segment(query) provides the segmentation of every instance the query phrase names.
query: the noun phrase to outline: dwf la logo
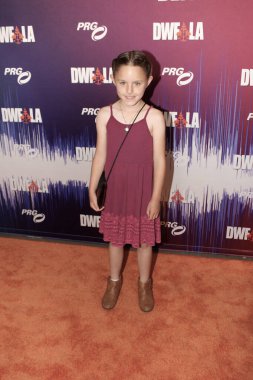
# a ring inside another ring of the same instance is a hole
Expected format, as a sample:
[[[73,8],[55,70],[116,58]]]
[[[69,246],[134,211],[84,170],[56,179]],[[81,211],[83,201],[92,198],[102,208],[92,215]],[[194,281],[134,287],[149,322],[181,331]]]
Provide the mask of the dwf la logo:
[[[10,189],[13,191],[24,191],[32,193],[49,193],[47,183],[45,179],[37,179],[35,180],[30,178],[16,177],[13,176],[10,180]]]
[[[23,157],[27,159],[31,159],[37,157],[39,153],[39,150],[36,148],[32,148],[31,145],[27,144],[14,144],[14,154],[19,157]]]
[[[111,75],[112,73],[112,69],[110,68],[103,67],[101,71],[97,66],[97,68],[91,67],[71,67],[71,83],[84,83],[88,84],[91,83],[99,85],[103,83],[104,84],[112,83]]]
[[[39,212],[37,210],[23,209],[22,210],[21,214],[27,216],[32,216],[33,218],[33,222],[36,223],[42,223],[45,219],[45,214],[41,213],[37,213]]]
[[[95,154],[96,149],[95,148],[83,147],[76,147],[76,160],[79,161],[92,161],[93,158]]]
[[[185,115],[181,112],[179,114],[176,112],[171,112],[173,111],[167,112],[168,111],[164,112],[164,116],[166,125],[166,127],[183,128],[200,128],[200,119],[199,114],[198,112],[194,112],[191,114],[190,112],[186,112]]]
[[[100,220],[100,216],[92,215],[91,215],[80,214],[80,226],[83,227],[88,227],[99,228]]]
[[[241,74],[241,86],[253,86],[253,69],[242,69]]]
[[[251,228],[243,227],[241,227],[227,226],[226,235],[226,239],[243,240],[252,240],[248,238],[251,236]]]
[[[186,226],[185,225],[181,226],[176,222],[171,222],[161,221],[161,227],[170,228],[171,228],[171,235],[174,236],[178,236],[184,234],[186,230]]]
[[[17,79],[18,84],[22,85],[27,83],[30,81],[31,77],[31,72],[29,71],[23,71],[23,69],[21,68],[5,68],[4,73],[5,77],[7,75],[16,75],[18,76]]]
[[[183,192],[185,193],[178,191],[180,190],[175,190],[177,191],[173,192],[169,200],[170,203],[183,204],[194,204],[195,200],[193,192],[191,191]]]
[[[237,170],[241,169],[242,170],[252,170],[253,168],[253,155],[234,155],[233,158],[233,169]]]
[[[30,43],[35,42],[35,37],[34,33],[33,26],[29,25],[30,26],[20,26],[22,27],[14,26],[10,26],[0,27],[0,43],[14,43],[18,45],[22,43]]]
[[[42,121],[41,112],[39,108],[31,109],[33,108],[1,108],[1,112],[2,122],[22,122],[26,124],[31,123],[42,123]]]
[[[89,30],[87,31],[92,31],[91,35],[91,39],[94,41],[97,41],[102,39],[106,36],[107,32],[107,27],[103,25],[99,27],[97,22],[79,22],[77,26],[77,31],[83,30],[84,31]]]
[[[164,75],[173,76],[178,76],[178,77],[176,82],[178,86],[183,86],[188,84],[193,80],[194,74],[190,71],[186,72],[185,73],[184,68],[176,68],[170,67],[172,68],[166,67],[164,67],[162,73],[163,77]]]
[[[99,110],[101,109],[99,108],[82,108],[82,110],[81,115],[94,116],[94,115],[96,116],[97,115]]]
[[[187,27],[186,23],[174,22],[160,22],[162,23],[154,22],[153,25],[153,40],[179,40],[184,42],[190,40],[204,40],[203,22],[197,22],[196,24],[193,22],[189,22],[189,24]]]

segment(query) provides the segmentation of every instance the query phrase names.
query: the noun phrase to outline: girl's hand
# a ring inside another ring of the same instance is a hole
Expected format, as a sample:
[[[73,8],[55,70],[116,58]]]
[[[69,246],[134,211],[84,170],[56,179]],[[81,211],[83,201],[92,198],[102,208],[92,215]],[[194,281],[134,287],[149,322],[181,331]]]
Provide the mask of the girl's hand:
[[[103,210],[104,208],[105,207],[99,208],[97,202],[97,197],[94,191],[94,193],[93,193],[89,193],[90,205],[90,207],[94,210],[98,212]]]
[[[159,214],[160,210],[160,200],[153,200],[151,199],[149,203],[147,209],[147,213],[146,211],[149,220],[153,220],[157,218]]]

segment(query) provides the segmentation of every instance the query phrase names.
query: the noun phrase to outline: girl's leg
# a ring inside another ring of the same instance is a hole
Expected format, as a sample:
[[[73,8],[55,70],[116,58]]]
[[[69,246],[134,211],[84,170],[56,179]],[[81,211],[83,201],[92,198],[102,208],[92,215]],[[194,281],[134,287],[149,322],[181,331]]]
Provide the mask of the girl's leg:
[[[139,305],[141,310],[145,312],[151,311],[154,306],[154,301],[152,289],[152,281],[150,277],[151,272],[152,256],[152,247],[144,244],[137,250],[138,264],[140,277],[138,283],[138,289]]]
[[[110,242],[109,249],[109,257],[110,275],[107,280],[107,286],[106,290],[102,299],[102,304],[103,308],[108,309],[112,309],[116,305],[121,288],[122,284],[122,280],[121,273],[123,258],[123,247],[119,247],[113,246]]]
[[[123,247],[121,247],[113,246],[110,242],[109,249],[109,257],[110,275],[112,280],[117,280],[120,278],[121,268],[122,270],[123,256]]]
[[[140,280],[142,282],[146,282],[149,280],[150,276],[152,260],[152,247],[145,244],[142,244],[140,248],[137,249],[138,266],[139,270]]]

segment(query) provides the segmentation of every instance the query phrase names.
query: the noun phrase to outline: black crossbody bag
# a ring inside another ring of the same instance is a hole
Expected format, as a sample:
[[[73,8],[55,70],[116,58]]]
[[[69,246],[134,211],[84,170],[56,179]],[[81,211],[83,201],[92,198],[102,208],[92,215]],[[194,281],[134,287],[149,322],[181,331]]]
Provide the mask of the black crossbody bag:
[[[122,142],[116,154],[106,179],[105,172],[106,171],[103,171],[100,177],[97,187],[96,191],[97,201],[99,208],[100,208],[104,207],[106,196],[107,188],[107,184],[112,170],[120,151],[135,121],[145,105],[145,102],[144,104],[138,112],[135,117],[133,121],[129,127],[129,129]]]

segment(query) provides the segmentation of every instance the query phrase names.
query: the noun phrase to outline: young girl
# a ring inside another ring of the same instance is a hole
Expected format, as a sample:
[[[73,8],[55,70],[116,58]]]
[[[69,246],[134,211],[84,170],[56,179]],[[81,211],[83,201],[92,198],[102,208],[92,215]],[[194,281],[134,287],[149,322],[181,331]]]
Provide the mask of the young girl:
[[[151,311],[154,306],[151,275],[152,247],[161,240],[159,211],[162,187],[165,174],[165,122],[162,112],[145,104],[142,98],[146,89],[152,80],[151,65],[145,54],[139,51],[131,51],[120,54],[112,63],[112,80],[116,88],[118,99],[114,104],[100,109],[96,119],[97,135],[96,153],[93,160],[89,190],[90,206],[96,211],[102,211],[99,231],[103,233],[105,241],[110,242],[109,249],[110,277],[108,277],[106,290],[102,300],[102,306],[106,309],[112,309],[116,304],[122,284],[122,277],[121,273],[123,257],[123,248],[125,244],[130,244],[137,249],[139,275],[138,286],[139,306],[142,311]],[[107,194],[104,208],[99,209],[95,192],[101,174],[104,168],[107,177],[119,147],[137,114],[141,110],[132,127],[120,151],[108,180]]]

